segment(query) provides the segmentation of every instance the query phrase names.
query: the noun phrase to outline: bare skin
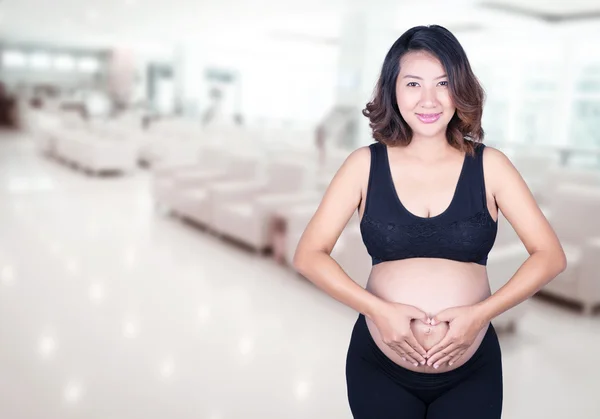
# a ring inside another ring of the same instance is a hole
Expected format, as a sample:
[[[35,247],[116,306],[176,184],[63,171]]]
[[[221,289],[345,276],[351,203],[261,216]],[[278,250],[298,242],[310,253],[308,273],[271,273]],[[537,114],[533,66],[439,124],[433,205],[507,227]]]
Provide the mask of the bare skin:
[[[486,274],[485,267],[473,264],[439,259],[428,259],[424,258],[384,262],[373,267],[366,289],[383,300],[415,306],[426,313],[431,317],[445,309],[452,307],[476,304],[486,299],[491,294]],[[369,330],[376,344],[391,360],[410,370],[424,372],[443,372],[459,367],[473,355],[481,342],[487,330],[487,324],[479,333],[474,342],[452,366],[445,362],[437,368],[426,364],[417,366],[394,350],[383,341],[379,330],[373,321],[366,319]],[[410,325],[412,333],[417,341],[425,350],[429,350],[444,339],[449,327],[447,322],[443,322],[433,326],[413,318]]]

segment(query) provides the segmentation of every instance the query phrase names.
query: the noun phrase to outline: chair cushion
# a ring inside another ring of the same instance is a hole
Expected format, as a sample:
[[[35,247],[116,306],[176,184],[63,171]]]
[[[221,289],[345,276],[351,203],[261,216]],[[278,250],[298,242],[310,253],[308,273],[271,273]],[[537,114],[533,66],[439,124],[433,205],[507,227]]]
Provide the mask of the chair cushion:
[[[569,243],[561,243],[566,256],[568,265],[577,265],[581,262],[582,251],[580,247]]]
[[[561,275],[556,279],[560,278],[561,281],[566,281],[573,282],[577,276],[573,274],[573,270],[577,269],[580,264],[582,256],[582,249],[575,245],[568,243],[561,243],[567,260],[567,269],[565,275]]]
[[[193,189],[182,192],[182,196],[187,200],[192,201],[201,201],[206,199],[208,195],[207,191],[204,189]]]

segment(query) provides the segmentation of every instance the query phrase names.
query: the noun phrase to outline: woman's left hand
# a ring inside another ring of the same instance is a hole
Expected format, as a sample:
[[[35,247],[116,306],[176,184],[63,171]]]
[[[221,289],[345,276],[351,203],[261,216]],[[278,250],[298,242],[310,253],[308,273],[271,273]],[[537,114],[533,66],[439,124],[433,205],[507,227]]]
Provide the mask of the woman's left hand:
[[[451,365],[456,362],[473,343],[478,334],[487,322],[485,320],[475,306],[461,306],[459,307],[453,307],[442,311],[433,317],[431,324],[436,325],[442,322],[449,322],[449,328],[446,335],[442,340],[427,351],[427,365],[433,366],[437,368],[447,362]]]

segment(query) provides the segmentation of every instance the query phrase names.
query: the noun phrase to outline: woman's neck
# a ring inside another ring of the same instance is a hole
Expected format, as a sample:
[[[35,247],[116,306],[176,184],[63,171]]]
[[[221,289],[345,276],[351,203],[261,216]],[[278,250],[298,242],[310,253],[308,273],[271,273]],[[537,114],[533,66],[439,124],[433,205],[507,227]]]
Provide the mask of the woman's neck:
[[[410,155],[422,160],[433,161],[438,161],[443,159],[448,156],[457,152],[448,142],[445,136],[441,137],[425,137],[413,136],[410,144],[404,147],[406,152]]]

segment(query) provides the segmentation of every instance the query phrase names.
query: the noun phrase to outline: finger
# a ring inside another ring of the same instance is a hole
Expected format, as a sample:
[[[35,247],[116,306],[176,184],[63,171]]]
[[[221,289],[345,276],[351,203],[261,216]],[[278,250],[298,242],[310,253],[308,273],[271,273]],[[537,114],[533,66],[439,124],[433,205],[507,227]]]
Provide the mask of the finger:
[[[424,364],[426,360],[426,356],[427,352],[422,346],[416,339],[413,334],[413,336],[407,337],[406,342],[416,353],[417,354],[413,357],[420,363],[424,365]]]
[[[418,365],[418,361],[414,358],[412,354],[414,354],[414,350],[407,345],[404,344],[400,342],[398,342],[395,348],[396,352],[400,354],[400,355],[404,361],[409,362],[414,365]]]
[[[430,359],[441,350],[453,343],[453,338],[447,334],[439,343],[435,345],[427,351],[427,355],[428,359]]]
[[[450,366],[457,362],[462,356],[464,354],[465,350],[461,349],[457,350],[459,351],[455,351],[456,353],[449,362],[449,364]]]
[[[431,320],[431,325],[436,325],[440,323],[441,322],[450,322],[455,318],[457,314],[457,310],[454,308],[450,308],[445,310],[444,310],[435,315]]]
[[[447,365],[452,365],[452,361],[453,362],[455,357],[462,351],[462,348],[457,348],[446,356],[441,358],[441,359],[434,364],[434,369],[436,365],[441,366],[447,363],[449,364]]]
[[[408,358],[406,358],[412,361],[413,365],[418,366],[419,364],[423,364],[424,366],[424,358],[412,347],[406,342],[399,344],[406,353]]]
[[[415,366],[419,366],[419,362],[415,358],[416,353],[414,349],[409,346],[406,342],[397,342],[395,349],[397,353],[401,354],[402,359],[407,362],[409,362]]]
[[[415,307],[414,306],[409,314],[412,319],[420,320],[421,321],[427,324],[429,324],[430,320],[429,316],[423,311]]]
[[[414,359],[410,359],[410,355],[406,352],[409,352],[404,348],[403,348],[399,342],[392,342],[388,344],[387,344],[390,348],[400,356],[402,360],[406,362],[410,362],[414,364],[416,362]]]
[[[438,368],[440,364],[439,361],[454,351],[458,347],[454,344],[452,344],[442,349],[430,358],[428,360],[428,365],[433,366],[435,367],[437,364]]]

